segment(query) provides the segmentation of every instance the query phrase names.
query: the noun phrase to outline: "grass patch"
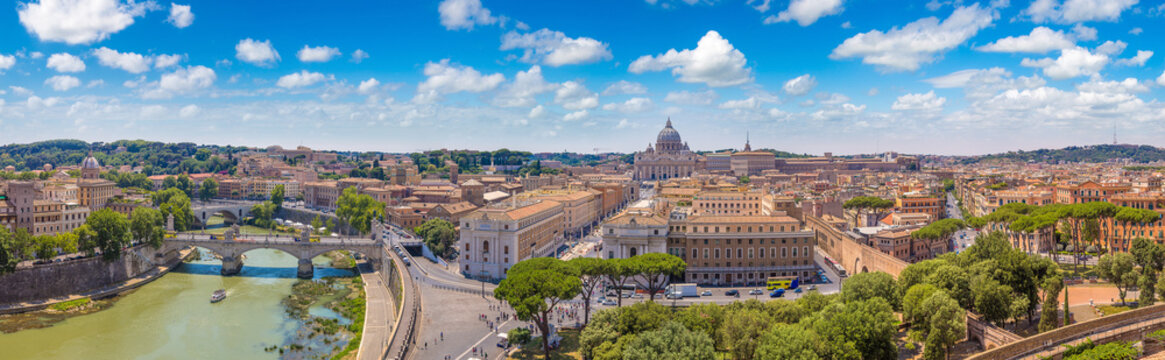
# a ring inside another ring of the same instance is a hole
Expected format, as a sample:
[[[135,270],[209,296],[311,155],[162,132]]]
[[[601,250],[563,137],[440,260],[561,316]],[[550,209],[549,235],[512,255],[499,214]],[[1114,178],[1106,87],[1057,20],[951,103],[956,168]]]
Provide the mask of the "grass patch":
[[[87,297],[82,298],[64,302],[58,303],[50,306],[51,309],[56,311],[67,312],[75,309],[84,308],[91,304],[91,299]]]
[[[1102,316],[1106,316],[1115,314],[1131,310],[1131,307],[1127,306],[1100,305],[1096,307]]]
[[[559,347],[551,350],[551,360],[581,360],[582,358],[579,346],[579,338],[581,331],[576,329],[560,329],[557,334],[562,337]],[[513,360],[526,360],[543,359],[542,341],[540,337],[533,337],[531,341],[521,346],[520,350],[516,352],[507,359]],[[492,351],[504,351],[499,348],[493,347]]]

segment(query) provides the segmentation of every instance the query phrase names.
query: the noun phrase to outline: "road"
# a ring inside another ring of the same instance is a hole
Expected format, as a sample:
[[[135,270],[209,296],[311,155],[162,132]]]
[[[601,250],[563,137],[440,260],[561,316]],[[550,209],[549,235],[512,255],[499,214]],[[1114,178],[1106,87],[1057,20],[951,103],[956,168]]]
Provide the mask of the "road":
[[[952,237],[953,251],[960,252],[973,245],[978,232],[972,228],[968,228],[957,231]],[[953,195],[949,193],[947,195],[947,217],[955,219],[963,219],[963,214],[957,205],[957,201]]]
[[[392,296],[387,287],[382,281],[379,273],[374,271],[367,262],[362,262],[359,267],[365,288],[366,298],[366,309],[363,333],[357,358],[363,360],[377,360],[382,358],[395,322],[393,306],[394,302]]]

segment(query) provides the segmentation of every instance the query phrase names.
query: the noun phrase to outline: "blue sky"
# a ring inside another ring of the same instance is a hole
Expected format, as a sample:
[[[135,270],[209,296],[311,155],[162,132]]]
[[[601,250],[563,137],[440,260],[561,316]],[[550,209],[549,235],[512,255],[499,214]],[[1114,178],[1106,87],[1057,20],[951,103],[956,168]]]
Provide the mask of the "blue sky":
[[[435,148],[520,149],[535,151],[635,151],[650,143],[669,116],[693,149],[741,148],[747,131],[754,146],[801,152],[867,153],[890,150],[913,153],[969,154],[1110,142],[1114,126],[1121,142],[1164,146],[1165,94],[1164,4],[1152,0],[987,0],[983,1],[761,0],[418,1],[270,2],[188,1],[44,0],[14,3],[0,14],[0,144],[60,138],[106,141],[126,138],[238,145],[303,145],[327,149],[403,152]]]

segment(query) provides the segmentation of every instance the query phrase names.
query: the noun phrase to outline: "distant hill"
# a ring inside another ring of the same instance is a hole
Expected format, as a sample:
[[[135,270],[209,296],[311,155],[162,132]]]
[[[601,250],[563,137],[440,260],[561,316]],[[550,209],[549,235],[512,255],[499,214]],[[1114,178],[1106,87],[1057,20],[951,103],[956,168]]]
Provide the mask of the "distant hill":
[[[1004,153],[967,157],[962,160],[963,163],[973,163],[993,161],[1046,162],[1046,163],[1065,162],[1103,162],[1122,159],[1128,159],[1133,162],[1144,163],[1158,161],[1165,161],[1165,149],[1144,145],[1118,144],[1120,145],[1107,145],[1073,146],[1060,149],[1042,149],[1030,151],[1015,151]]]

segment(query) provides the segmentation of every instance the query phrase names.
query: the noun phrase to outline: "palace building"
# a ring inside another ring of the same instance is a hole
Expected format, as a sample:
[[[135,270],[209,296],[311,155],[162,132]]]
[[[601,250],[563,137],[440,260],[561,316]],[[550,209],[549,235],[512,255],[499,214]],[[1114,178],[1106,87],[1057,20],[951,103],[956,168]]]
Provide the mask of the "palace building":
[[[689,150],[688,145],[682,141],[680,134],[673,127],[669,117],[664,128],[659,132],[654,148],[649,144],[645,151],[636,153],[634,157],[634,174],[636,180],[661,180],[688,177],[696,172],[699,156]]]

